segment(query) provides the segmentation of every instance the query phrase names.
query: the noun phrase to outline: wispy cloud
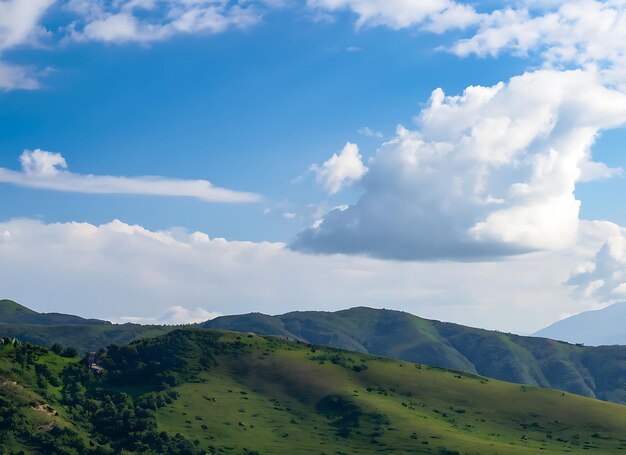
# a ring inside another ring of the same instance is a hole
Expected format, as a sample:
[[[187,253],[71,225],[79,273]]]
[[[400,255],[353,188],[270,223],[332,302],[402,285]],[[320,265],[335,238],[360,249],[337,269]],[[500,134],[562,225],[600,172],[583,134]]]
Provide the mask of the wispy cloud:
[[[39,23],[42,16],[54,2],[54,0],[1,0],[0,5],[0,90],[29,89],[35,89],[39,87],[37,76],[37,70],[27,67],[11,64],[3,60],[3,54],[8,50],[17,46],[38,41],[38,37],[42,34],[43,30]]]
[[[68,4],[69,9],[77,14],[78,18],[69,27],[70,37],[77,41],[97,41],[113,43],[140,42],[144,43],[163,40],[182,34],[207,33],[211,34],[220,33],[230,29],[243,29],[258,23],[267,4],[274,7],[280,6],[278,1],[236,1],[210,0],[198,1],[176,0],[130,0],[111,2],[94,2],[90,0],[71,0]]]
[[[423,0],[417,1],[395,0],[307,0],[308,6],[314,10],[332,13],[343,10],[348,10],[359,16],[356,23],[357,27],[372,26],[385,26],[395,29],[417,26],[424,27],[436,32],[441,32],[455,28],[463,28],[476,23],[480,17],[473,7],[463,3],[450,0]]]
[[[379,138],[383,138],[384,134],[380,131],[374,130],[371,128],[367,126],[366,126],[359,129],[358,132],[360,134],[367,137]]]
[[[22,169],[17,171],[4,168],[0,168],[0,183],[6,183],[24,187],[70,192],[98,194],[134,194],[158,196],[170,196],[195,198],[208,202],[242,203],[249,202],[255,202],[261,200],[261,196],[255,193],[243,192],[213,186],[208,180],[193,180],[177,179],[155,176],[130,177],[83,174],[72,173],[67,170],[67,163],[61,154],[37,149],[33,151],[27,150],[20,156]]]

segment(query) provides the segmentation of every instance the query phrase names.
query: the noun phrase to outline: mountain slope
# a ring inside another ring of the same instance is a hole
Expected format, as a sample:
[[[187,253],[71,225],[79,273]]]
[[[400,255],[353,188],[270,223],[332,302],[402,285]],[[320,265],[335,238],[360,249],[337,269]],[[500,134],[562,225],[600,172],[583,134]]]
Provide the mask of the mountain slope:
[[[626,407],[551,390],[522,386],[384,358],[248,334],[202,330],[177,330],[161,337],[141,340],[124,347],[112,346],[97,359],[106,371],[99,375],[91,373],[79,359],[63,359],[47,351],[22,345],[0,345],[0,383],[21,391],[10,395],[0,386],[0,417],[17,409],[17,426],[0,425],[0,452],[55,453],[73,454],[156,453],[197,455],[207,453],[245,454],[264,453],[312,453],[375,454],[382,453],[469,454],[600,453],[619,453],[626,448]],[[60,438],[46,437],[65,428]],[[44,441],[50,441],[57,446],[43,446]],[[21,352],[39,352],[25,357]]]
[[[619,302],[600,310],[585,312],[559,321],[541,330],[534,334],[536,336],[546,337],[566,341],[572,343],[581,343],[594,346],[605,345],[626,345],[626,302]]]
[[[81,352],[97,350],[113,343],[120,344],[126,344],[141,337],[154,336],[173,330],[173,327],[159,326],[151,326],[135,324],[113,324],[107,321],[92,319],[85,319],[77,316],[54,313],[38,313],[10,300],[0,300],[0,337],[5,336],[40,345],[49,346],[56,343],[77,348]]]
[[[222,317],[206,322],[202,326],[207,328],[233,330],[283,336],[314,343],[458,370],[512,382],[556,388],[591,397],[622,403],[626,403],[626,347],[587,348],[542,338],[525,337],[423,319],[403,312],[365,308],[355,308],[334,313],[318,312],[295,312],[277,316],[270,316],[255,314]]]
[[[82,325],[110,325],[110,322],[96,319],[85,319],[78,316],[55,313],[39,313],[10,300],[5,299],[0,301],[0,323],[21,324],[54,325],[71,325],[75,324]]]

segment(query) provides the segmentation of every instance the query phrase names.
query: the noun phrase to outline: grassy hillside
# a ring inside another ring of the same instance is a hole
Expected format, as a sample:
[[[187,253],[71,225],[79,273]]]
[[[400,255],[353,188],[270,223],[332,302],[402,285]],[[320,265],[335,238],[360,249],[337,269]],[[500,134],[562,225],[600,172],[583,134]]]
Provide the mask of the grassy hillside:
[[[39,347],[25,344],[14,345],[7,339],[0,339],[0,454],[33,453],[57,453],[61,454],[78,453],[80,449],[86,449],[88,442],[88,435],[71,421],[66,410],[59,403],[61,396],[61,384],[60,374],[66,367],[77,362],[79,358],[65,358]]]
[[[113,324],[109,322],[95,319],[85,319],[77,316],[54,313],[38,313],[10,300],[0,300],[0,337],[5,336],[44,346],[50,346],[54,343],[60,343],[65,346],[71,346],[76,348],[82,353],[102,348],[111,344],[125,344],[142,337],[156,336],[174,329],[172,327],[162,326],[153,326],[134,324]]]
[[[96,319],[85,319],[77,316],[57,313],[39,313],[25,307],[11,300],[0,300],[0,323],[19,324],[56,325],[110,325],[110,322]]]
[[[366,308],[355,308],[334,313],[320,312],[296,312],[278,316],[255,314],[221,317],[204,323],[202,327],[282,336],[319,344],[468,372],[511,382],[555,388],[605,400],[626,403],[626,346],[611,346],[598,348],[578,346],[542,338],[524,337],[423,319],[404,312]]]
[[[0,425],[0,452],[52,453],[45,437],[57,433],[57,453],[229,453],[236,454],[305,453],[348,454],[413,453],[450,454],[621,453],[626,447],[626,407],[553,390],[517,385],[461,373],[351,352],[247,334],[201,330],[179,330],[154,339],[139,340],[126,347],[112,346],[97,359],[106,370],[101,376],[89,372],[86,366],[43,350],[37,355],[18,355],[21,346],[0,345],[0,419],[9,412],[19,416],[17,425]]]

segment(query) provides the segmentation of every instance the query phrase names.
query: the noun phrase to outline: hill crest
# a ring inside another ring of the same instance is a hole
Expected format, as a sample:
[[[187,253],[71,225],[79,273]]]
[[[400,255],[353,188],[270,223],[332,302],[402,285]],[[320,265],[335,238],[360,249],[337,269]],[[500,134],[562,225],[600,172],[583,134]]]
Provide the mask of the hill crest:
[[[59,313],[40,313],[30,309],[12,300],[4,299],[0,301],[0,323],[17,324],[63,325],[110,325],[112,322],[96,319],[86,319],[78,316]]]

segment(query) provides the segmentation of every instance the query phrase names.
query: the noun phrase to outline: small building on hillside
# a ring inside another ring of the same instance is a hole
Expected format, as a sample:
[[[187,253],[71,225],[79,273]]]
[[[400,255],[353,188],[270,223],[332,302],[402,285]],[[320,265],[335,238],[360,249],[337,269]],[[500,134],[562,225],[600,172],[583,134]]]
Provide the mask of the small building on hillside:
[[[104,371],[104,369],[98,365],[94,363],[95,364],[91,364],[89,367],[91,371],[97,374],[102,374]]]
[[[90,352],[87,354],[86,361],[87,365],[91,371],[97,374],[100,374],[104,372],[104,369],[97,364],[97,356],[96,352]]]

